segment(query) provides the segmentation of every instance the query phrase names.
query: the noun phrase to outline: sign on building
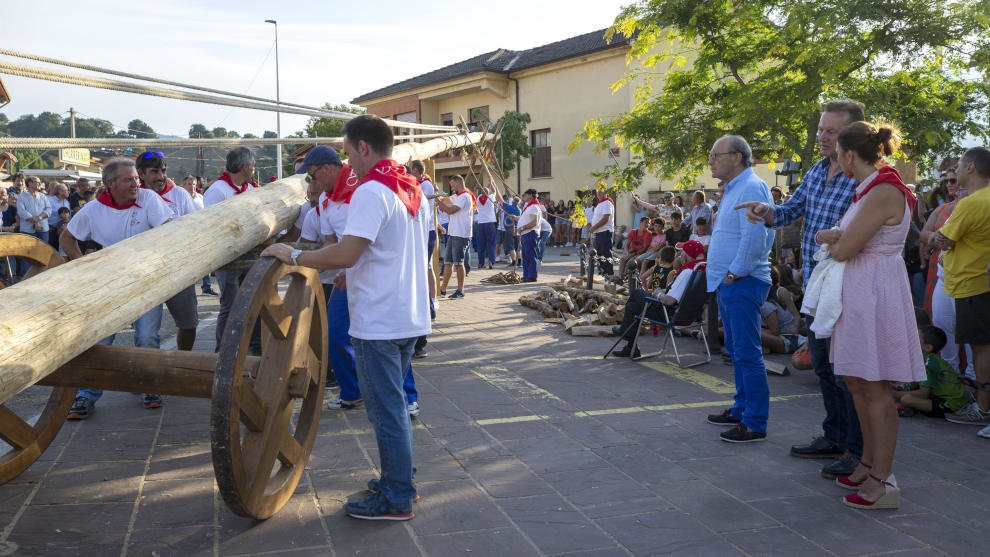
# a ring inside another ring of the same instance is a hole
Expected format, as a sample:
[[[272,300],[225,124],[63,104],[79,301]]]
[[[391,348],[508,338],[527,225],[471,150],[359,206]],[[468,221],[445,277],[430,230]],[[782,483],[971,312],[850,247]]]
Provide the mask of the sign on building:
[[[70,164],[88,167],[90,166],[90,152],[88,149],[78,148],[59,149],[59,161],[63,164]]]

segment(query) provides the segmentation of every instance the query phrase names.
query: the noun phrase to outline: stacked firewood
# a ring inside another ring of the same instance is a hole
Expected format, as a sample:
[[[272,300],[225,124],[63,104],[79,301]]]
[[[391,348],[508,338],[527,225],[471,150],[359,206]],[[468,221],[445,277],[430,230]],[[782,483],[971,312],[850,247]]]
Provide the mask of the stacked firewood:
[[[567,332],[576,336],[606,336],[611,334],[612,326],[621,323],[624,306],[627,298],[625,287],[608,284],[604,285],[601,290],[586,290],[581,279],[569,278],[542,288],[535,294],[522,296],[519,300],[522,305],[539,311],[551,322],[562,324]]]

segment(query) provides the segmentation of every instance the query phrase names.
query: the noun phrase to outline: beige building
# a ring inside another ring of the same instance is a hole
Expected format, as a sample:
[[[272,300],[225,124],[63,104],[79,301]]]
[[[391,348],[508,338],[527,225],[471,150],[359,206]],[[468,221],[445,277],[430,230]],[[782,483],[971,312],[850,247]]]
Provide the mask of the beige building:
[[[594,183],[592,173],[614,162],[624,165],[630,161],[630,153],[624,149],[612,148],[610,153],[598,153],[586,142],[568,155],[568,147],[588,120],[616,115],[630,110],[635,104],[634,87],[626,86],[612,93],[611,86],[628,72],[626,57],[630,48],[630,39],[618,36],[606,43],[604,29],[523,51],[495,50],[364,94],[351,101],[366,108],[369,113],[402,121],[448,125],[472,121],[472,114],[485,113],[494,122],[508,109],[528,113],[532,119],[527,131],[537,154],[512,171],[507,178],[511,187],[520,192],[532,188],[554,200],[568,200]],[[436,158],[436,178],[441,185],[446,176],[466,173],[466,166],[459,156]],[[645,200],[658,201],[662,191],[674,191],[674,183],[648,178],[636,193]],[[616,199],[618,223],[629,225],[633,221],[630,195]],[[787,180],[764,162],[756,166],[755,171],[771,186],[778,182],[783,188]],[[718,182],[706,173],[698,181],[708,191],[713,192]],[[684,195],[685,203],[690,204],[689,195]]]

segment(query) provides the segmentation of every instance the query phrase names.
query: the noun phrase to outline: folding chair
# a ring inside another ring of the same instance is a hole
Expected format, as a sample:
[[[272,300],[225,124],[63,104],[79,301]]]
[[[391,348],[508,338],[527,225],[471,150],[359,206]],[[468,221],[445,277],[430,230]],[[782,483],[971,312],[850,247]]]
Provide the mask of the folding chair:
[[[655,298],[647,297],[645,306],[631,326],[636,328],[636,334],[633,340],[632,353],[636,352],[643,325],[648,324],[664,327],[666,332],[663,344],[658,352],[644,353],[633,359],[639,360],[663,354],[669,341],[672,345],[677,362],[680,367],[692,367],[711,362],[711,355],[703,323],[704,310],[708,297],[706,271],[700,270],[693,272],[683,296],[671,316],[668,307]],[[700,327],[700,340],[705,347],[706,359],[687,364],[682,363],[674,332]],[[617,346],[628,330],[627,328],[613,347]]]

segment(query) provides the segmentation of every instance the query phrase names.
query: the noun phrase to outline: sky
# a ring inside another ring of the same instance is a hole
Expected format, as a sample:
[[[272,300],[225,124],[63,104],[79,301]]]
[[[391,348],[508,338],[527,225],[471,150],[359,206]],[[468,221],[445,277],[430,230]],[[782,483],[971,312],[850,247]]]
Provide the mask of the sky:
[[[105,3],[81,4],[77,2],[4,0],[0,46],[13,50],[223,90],[275,99],[274,27],[265,19],[277,19],[281,100],[311,106],[349,102],[358,95],[498,48],[525,49],[608,27],[627,0],[566,1],[554,0],[502,0],[497,2],[431,1],[380,1],[350,2],[302,0],[297,2],[257,1],[171,1],[126,4],[123,9]],[[145,121],[160,134],[186,136],[192,122],[261,136],[263,131],[276,129],[276,113],[190,102],[0,75],[13,101],[0,110],[13,120],[24,114],[49,111],[67,114],[72,106],[80,116],[108,119],[120,130],[134,117]],[[282,135],[302,130],[308,117],[282,114]],[[85,74],[89,72],[0,55],[1,61]]]

